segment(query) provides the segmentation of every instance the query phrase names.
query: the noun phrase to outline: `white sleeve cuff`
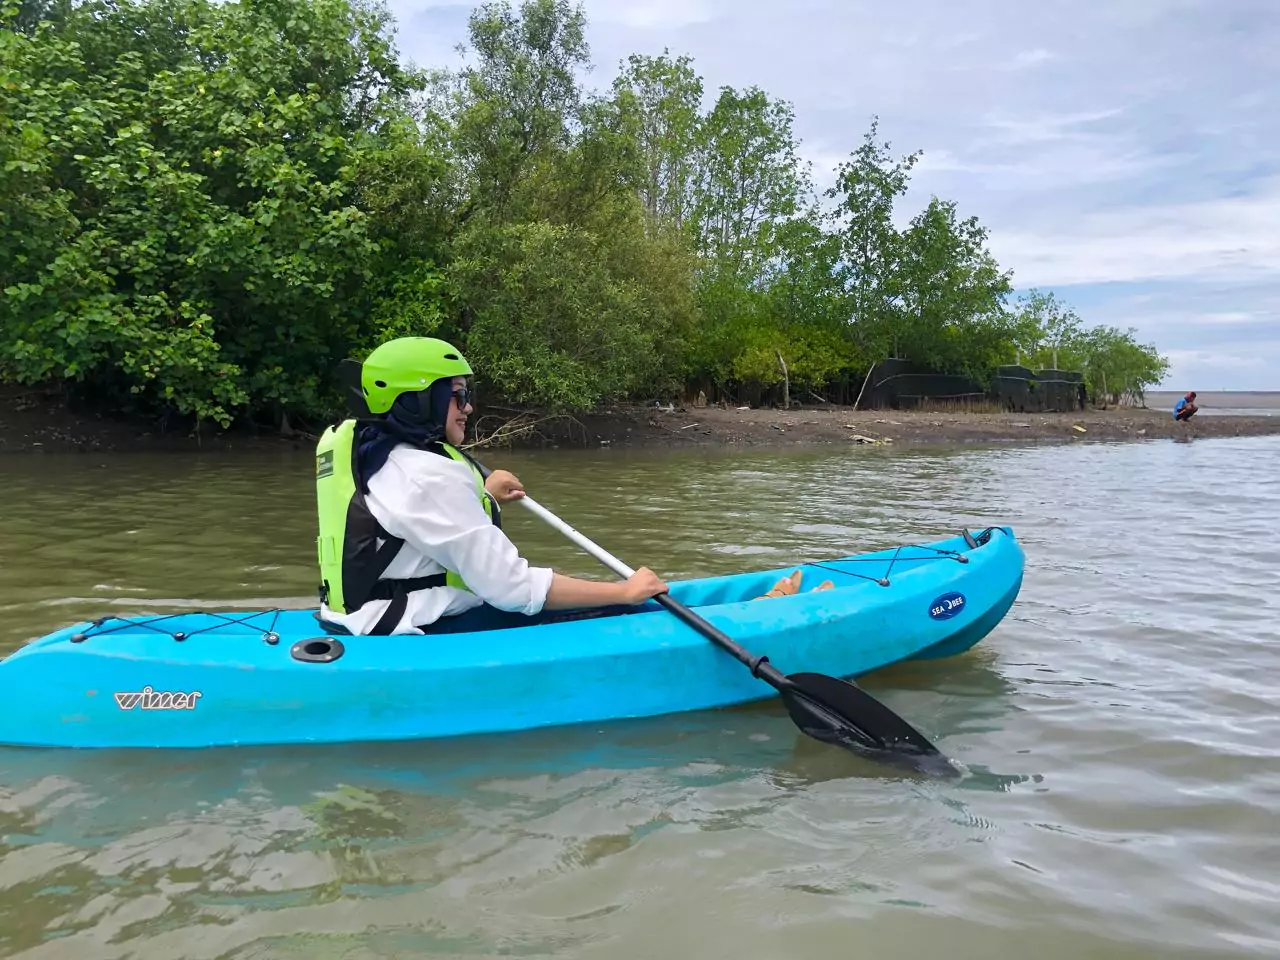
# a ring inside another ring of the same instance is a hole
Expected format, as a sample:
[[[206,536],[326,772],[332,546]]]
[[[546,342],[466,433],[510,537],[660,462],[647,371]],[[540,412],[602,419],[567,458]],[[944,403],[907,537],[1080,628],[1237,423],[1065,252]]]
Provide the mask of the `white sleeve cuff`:
[[[532,616],[538,614],[543,610],[554,576],[553,568],[539,567],[530,567],[529,572],[531,597],[529,603],[523,612],[527,615]]]

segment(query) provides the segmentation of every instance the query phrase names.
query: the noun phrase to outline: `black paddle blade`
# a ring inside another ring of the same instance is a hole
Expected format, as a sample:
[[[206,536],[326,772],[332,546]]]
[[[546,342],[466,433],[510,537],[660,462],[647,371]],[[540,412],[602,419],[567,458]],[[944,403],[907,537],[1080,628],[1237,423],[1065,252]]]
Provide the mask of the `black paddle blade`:
[[[928,772],[955,775],[959,772],[927,738],[895,713],[854,684],[825,675],[814,673],[799,673],[786,676],[791,685],[779,692],[792,719],[803,732],[819,741],[845,747],[879,759],[895,759]]]

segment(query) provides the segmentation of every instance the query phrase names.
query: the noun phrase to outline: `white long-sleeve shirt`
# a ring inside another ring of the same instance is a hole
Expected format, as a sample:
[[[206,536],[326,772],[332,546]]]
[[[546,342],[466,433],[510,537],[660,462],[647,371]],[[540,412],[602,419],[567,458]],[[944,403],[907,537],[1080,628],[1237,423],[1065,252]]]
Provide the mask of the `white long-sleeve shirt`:
[[[401,443],[392,450],[384,466],[370,480],[366,504],[375,519],[391,534],[405,542],[382,576],[384,580],[414,578],[454,570],[471,590],[443,586],[409,592],[405,612],[392,633],[422,634],[419,626],[428,625],[443,616],[458,614],[485,603],[504,610],[532,615],[541,612],[554,575],[551,568],[533,567],[520,554],[511,540],[493,524],[476,494],[474,477],[467,464]],[[388,607],[390,600],[370,600],[352,613],[344,614],[321,605],[321,617],[358,634],[368,634]]]

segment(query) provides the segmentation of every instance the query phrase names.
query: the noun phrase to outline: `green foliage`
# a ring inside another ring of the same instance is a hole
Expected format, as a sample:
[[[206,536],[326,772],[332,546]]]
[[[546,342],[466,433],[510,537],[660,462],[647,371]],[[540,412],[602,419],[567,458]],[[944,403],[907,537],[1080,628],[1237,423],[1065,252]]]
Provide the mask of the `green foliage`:
[[[1168,372],[1169,363],[1153,346],[1138,344],[1131,329],[1125,332],[1109,326],[1086,328],[1075,311],[1059,302],[1054,294],[1033,289],[1018,299],[1016,312],[1011,315],[1014,332],[1009,339],[1023,354],[1023,362],[1035,367],[1069,369],[1083,371],[1089,392],[1097,398],[1117,404],[1124,395],[1140,401],[1145,389],[1160,382]]]
[[[770,100],[764,92],[754,87],[741,94],[726,86],[708,116],[701,121],[697,176],[693,188],[692,229],[696,250],[719,271],[726,271],[750,283],[776,251],[775,231],[780,223],[796,213],[805,183],[799,167],[792,129],[793,115],[789,104]]]
[[[471,231],[459,241],[454,268],[455,283],[471,317],[465,350],[487,391],[510,403],[538,405],[561,411],[588,408],[603,399],[620,397],[648,388],[662,379],[664,362],[672,360],[668,342],[676,324],[669,305],[655,301],[651,271],[660,265],[619,262],[608,240],[583,228],[541,221]],[[643,249],[643,234],[632,241]]]
[[[704,85],[693,69],[691,59],[684,55],[673,60],[665,50],[661,57],[629,56],[626,67],[613,82],[614,102],[625,135],[634,145],[634,164],[626,181],[638,192],[653,229],[668,225],[682,231],[694,209],[694,182],[698,168],[697,154],[700,140],[700,107]]]
[[[840,237],[822,231],[816,211],[811,211],[778,224],[775,235],[776,256],[759,291],[753,291],[749,299],[753,306],[744,329],[730,331],[728,357],[721,374],[723,378],[766,385],[778,384],[782,378],[781,355],[792,385],[816,390],[863,362],[858,347],[849,335],[847,295],[833,280],[839,270]]]
[[[1025,362],[1044,368],[1054,367],[1055,359],[1058,364],[1067,364],[1060,369],[1078,369],[1083,360],[1078,348],[1082,332],[1081,321],[1075,311],[1059,302],[1055,294],[1033,289],[1019,298],[1013,321],[1014,328],[1013,345],[1023,353]]]
[[[0,237],[5,268],[0,322],[11,334],[0,347],[5,378],[26,382],[70,378],[107,393],[123,381],[144,403],[227,424],[236,412],[265,407],[315,410],[323,404],[332,356],[360,334],[359,303],[376,253],[366,214],[350,201],[362,152],[377,149],[378,129],[410,82],[393,60],[382,14],[339,0],[277,0],[271,3],[217,4],[202,0],[88,0],[37,26],[30,37],[4,31],[6,115],[0,134],[0,156],[13,157],[0,189],[7,214]]]
[[[901,309],[894,333],[897,344],[910,357],[935,368],[946,368],[982,379],[998,364],[1012,331],[1004,310],[1004,299],[1010,291],[1009,274],[1001,271],[985,247],[986,232],[973,217],[958,222],[954,204],[933,198],[901,236],[898,275]]]
[[[878,121],[875,117],[860,146],[836,170],[836,182],[825,194],[835,202],[833,225],[841,243],[841,267],[839,277],[848,295],[853,334],[872,361],[895,354],[895,331],[899,318],[899,298],[902,281],[899,271],[903,241],[892,220],[897,200],[908,191],[910,172],[920,157],[919,151],[893,161],[888,142],[877,144]]]
[[[674,389],[679,377],[683,339],[692,326],[693,259],[682,245],[664,232],[647,230],[643,209],[628,181],[637,160],[628,117],[615,101],[586,98],[572,71],[585,61],[584,16],[562,0],[526,0],[517,15],[508,4],[487,4],[471,17],[471,38],[480,60],[457,85],[455,140],[466,176],[465,224],[450,245],[453,315],[446,328],[461,342],[491,397],[556,410],[576,410],[637,393]]]
[[[1141,402],[1146,388],[1162,382],[1170,367],[1167,359],[1159,355],[1153,346],[1140,344],[1136,341],[1133,330],[1121,331],[1113,327],[1105,326],[1091,329],[1080,335],[1077,348],[1084,359],[1082,365],[1091,394],[1116,404],[1125,396]]]
[[[585,39],[585,14],[566,0],[525,0],[517,13],[508,2],[486,2],[472,13],[469,22],[470,40],[479,63],[461,73],[451,106],[456,113],[452,138],[467,181],[466,213],[482,213],[498,224],[518,220],[522,214],[521,192],[543,163],[570,144],[570,125],[583,101],[574,70],[589,63],[589,49]]]
[[[707,91],[689,56],[630,56],[604,94],[584,92],[578,78],[590,64],[585,13],[573,0],[485,1],[471,13],[469,65],[455,72],[418,72],[399,65],[387,12],[372,0],[0,0],[0,377],[13,382],[73,382],[104,406],[214,421],[326,415],[337,408],[336,362],[397,335],[432,334],[454,339],[477,367],[487,398],[557,410],[583,409],[601,401],[675,396],[699,386],[758,397],[788,376],[794,388],[818,392],[859,379],[872,364],[892,355],[979,378],[1019,355],[1031,365],[1084,369],[1095,395],[1136,395],[1163,376],[1168,362],[1127,332],[1089,328],[1051,293],[1034,291],[1009,306],[1011,278],[988,253],[986,228],[936,196],[900,230],[898,212],[920,152],[895,157],[873,119],[820,201],[800,156],[792,107],[755,86]]]

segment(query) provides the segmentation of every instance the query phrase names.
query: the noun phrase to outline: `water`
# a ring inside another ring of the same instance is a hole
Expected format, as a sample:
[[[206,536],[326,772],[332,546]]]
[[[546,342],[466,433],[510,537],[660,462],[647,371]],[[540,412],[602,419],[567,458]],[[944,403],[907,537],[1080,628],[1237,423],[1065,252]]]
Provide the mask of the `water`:
[[[1280,516],[1280,438],[920,452],[488,455],[517,472],[540,500],[627,561],[675,577],[719,573],[934,538],[969,524],[1012,523],[1029,553],[1025,590],[1008,619],[970,655],[869,676],[864,684],[970,769],[958,784],[904,776],[806,740],[774,705],[602,726],[422,744],[144,753],[0,750],[0,956],[25,958],[287,958],[298,957],[823,958],[839,956],[990,958],[1003,949],[1057,958],[1273,958],[1280,954],[1280,736],[1278,551],[1264,518]],[[8,458],[0,562],[0,651],[84,615],[161,604],[307,603],[313,590],[310,460],[306,452],[269,456]],[[608,574],[533,517],[508,509],[507,527],[533,561],[581,574]]]

